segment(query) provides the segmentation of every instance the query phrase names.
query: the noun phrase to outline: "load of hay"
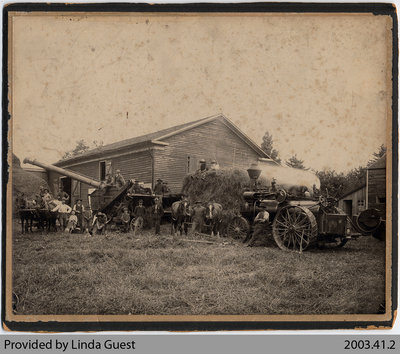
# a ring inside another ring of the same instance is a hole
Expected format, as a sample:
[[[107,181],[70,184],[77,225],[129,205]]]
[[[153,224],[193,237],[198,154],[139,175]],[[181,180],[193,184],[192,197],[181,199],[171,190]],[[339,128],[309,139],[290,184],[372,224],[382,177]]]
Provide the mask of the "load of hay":
[[[221,169],[219,170],[205,171],[205,172],[190,174],[185,177],[183,183],[182,193],[187,195],[190,203],[193,203],[197,201],[204,203],[212,201],[219,203],[223,206],[224,210],[229,210],[233,212],[237,212],[240,210],[240,206],[244,204],[243,191],[249,188],[250,182],[247,171],[238,169]]]
[[[21,168],[21,164],[19,158],[13,154],[12,167],[12,182],[13,196],[16,197],[18,193],[24,193],[27,198],[33,198],[35,194],[39,192],[39,187],[42,186],[48,189],[48,185],[46,181],[38,176],[25,170]]]

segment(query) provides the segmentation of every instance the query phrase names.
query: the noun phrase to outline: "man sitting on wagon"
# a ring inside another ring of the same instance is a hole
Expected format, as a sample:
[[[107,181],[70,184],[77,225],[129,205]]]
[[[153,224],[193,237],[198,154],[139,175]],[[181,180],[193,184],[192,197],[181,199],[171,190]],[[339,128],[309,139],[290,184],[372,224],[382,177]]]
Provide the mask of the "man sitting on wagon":
[[[257,242],[257,241],[261,241],[265,240],[267,231],[270,224],[269,221],[269,214],[266,210],[266,205],[262,203],[261,204],[260,206],[262,210],[258,213],[254,220],[254,229],[253,234],[247,246],[249,247],[253,247]]]
[[[123,188],[124,187],[126,183],[124,178],[121,174],[121,172],[118,168],[116,171],[116,176],[115,174],[114,180],[115,186],[119,189]]]
[[[160,179],[157,179],[157,182],[155,186],[154,187],[154,191],[153,191],[155,195],[162,196],[164,191],[163,185],[162,181],[163,183],[162,179],[158,178]]]

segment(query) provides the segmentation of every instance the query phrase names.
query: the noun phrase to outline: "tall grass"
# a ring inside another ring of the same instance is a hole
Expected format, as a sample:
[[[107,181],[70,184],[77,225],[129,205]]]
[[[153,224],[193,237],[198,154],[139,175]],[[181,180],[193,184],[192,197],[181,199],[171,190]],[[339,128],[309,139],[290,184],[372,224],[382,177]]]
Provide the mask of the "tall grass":
[[[329,314],[378,313],[384,309],[384,244],[370,237],[361,238],[357,241],[349,242],[343,249],[333,250],[312,249],[302,254],[285,253],[271,243],[266,247],[247,248],[242,244],[226,238],[214,244],[186,242],[168,235],[166,225],[162,236],[156,236],[147,231],[135,238],[128,234],[115,234],[94,236],[55,234],[14,234],[13,251],[13,292],[18,296],[15,312],[19,314],[159,314],[163,315],[214,314]]]

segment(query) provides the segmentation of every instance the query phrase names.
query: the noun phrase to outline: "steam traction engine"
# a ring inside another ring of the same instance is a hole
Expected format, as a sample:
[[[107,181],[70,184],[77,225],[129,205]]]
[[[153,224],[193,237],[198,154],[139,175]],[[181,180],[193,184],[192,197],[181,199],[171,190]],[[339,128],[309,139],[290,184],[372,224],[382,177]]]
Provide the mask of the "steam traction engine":
[[[262,172],[255,164],[247,171],[254,186],[252,191],[244,191],[243,196],[245,202],[241,209],[241,215],[236,217],[230,226],[230,232],[238,238],[244,238],[250,231],[250,226],[262,206],[269,212],[273,238],[280,249],[290,251],[301,252],[313,244],[326,247],[343,247],[348,240],[363,235],[371,235],[380,227],[381,221],[378,211],[374,209],[365,210],[353,220],[340,209],[336,207],[337,200],[331,197],[320,195],[314,185],[311,191],[303,185],[298,185],[286,183],[284,188],[280,186],[276,187],[273,181],[271,188],[257,189],[257,180]]]

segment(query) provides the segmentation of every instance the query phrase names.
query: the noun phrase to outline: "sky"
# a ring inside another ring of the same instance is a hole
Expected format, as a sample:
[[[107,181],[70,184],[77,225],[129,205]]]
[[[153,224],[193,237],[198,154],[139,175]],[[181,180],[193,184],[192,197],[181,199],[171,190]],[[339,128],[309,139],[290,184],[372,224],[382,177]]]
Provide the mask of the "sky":
[[[88,142],[102,141],[106,144],[144,134],[221,113],[234,122],[242,131],[260,145],[265,131],[271,132],[281,158],[286,159],[295,154],[309,167],[316,170],[331,169],[341,172],[365,164],[385,141],[390,117],[391,75],[390,19],[384,16],[360,15],[202,15],[166,14],[52,15],[25,14],[13,17],[11,45],[11,84],[12,150],[21,159],[31,156],[49,164],[59,160],[65,151],[71,150],[80,138]]]

